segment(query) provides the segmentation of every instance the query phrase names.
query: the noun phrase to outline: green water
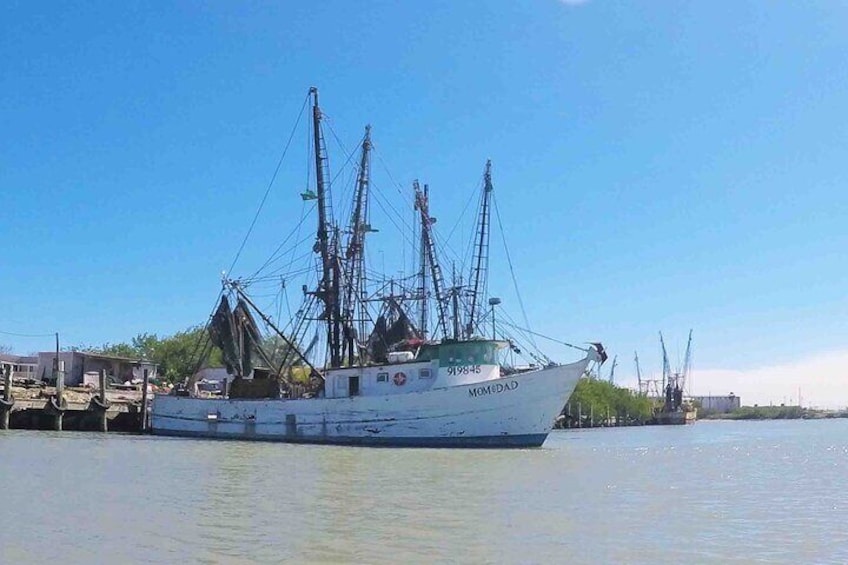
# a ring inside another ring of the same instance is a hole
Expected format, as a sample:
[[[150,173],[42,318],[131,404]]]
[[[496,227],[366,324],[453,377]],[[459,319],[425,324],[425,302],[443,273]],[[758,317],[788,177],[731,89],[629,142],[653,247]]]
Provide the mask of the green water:
[[[762,422],[702,422],[688,427],[652,427],[554,432],[542,449],[514,451],[377,449],[187,440],[85,433],[0,432],[0,563],[277,563],[281,562],[658,563],[848,563],[848,420]]]

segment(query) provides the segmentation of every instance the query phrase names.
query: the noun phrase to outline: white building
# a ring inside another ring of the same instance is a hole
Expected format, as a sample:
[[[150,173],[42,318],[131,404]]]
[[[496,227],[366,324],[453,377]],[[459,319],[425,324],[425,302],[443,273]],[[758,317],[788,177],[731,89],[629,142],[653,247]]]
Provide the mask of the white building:
[[[142,380],[146,378],[153,379],[157,377],[157,365],[147,360],[104,355],[90,352],[68,351],[61,351],[58,355],[60,370],[64,370],[65,376],[64,383],[69,386],[79,386],[87,382],[91,384],[96,383],[100,370],[105,370],[109,381],[115,383],[121,383]],[[50,382],[53,378],[53,370],[56,352],[39,352],[37,358],[36,379]]]
[[[7,368],[11,371],[11,375],[13,379],[35,379],[38,358],[33,356],[22,356],[0,353],[0,374],[4,375]]]
[[[732,392],[726,396],[695,396],[691,398],[699,407],[699,412],[704,413],[728,413],[740,408],[741,404],[740,398]]]

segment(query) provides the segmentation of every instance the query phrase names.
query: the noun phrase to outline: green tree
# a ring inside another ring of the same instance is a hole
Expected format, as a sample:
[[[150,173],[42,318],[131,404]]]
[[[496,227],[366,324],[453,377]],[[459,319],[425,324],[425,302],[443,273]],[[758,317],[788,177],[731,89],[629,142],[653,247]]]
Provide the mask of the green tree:
[[[596,419],[605,417],[607,413],[614,416],[643,422],[651,417],[652,405],[649,399],[630,390],[602,380],[584,378],[579,381],[577,386],[569,401],[573,415],[579,403],[582,414],[589,414],[594,412]]]
[[[154,334],[142,333],[131,339],[130,343],[106,343],[100,346],[88,346],[80,345],[67,348],[72,351],[89,351],[101,354],[136,359],[143,359],[156,363],[159,367],[159,377],[170,382],[180,381],[193,374],[199,366],[222,367],[221,351],[209,342],[207,330],[203,325],[197,325],[163,338]]]

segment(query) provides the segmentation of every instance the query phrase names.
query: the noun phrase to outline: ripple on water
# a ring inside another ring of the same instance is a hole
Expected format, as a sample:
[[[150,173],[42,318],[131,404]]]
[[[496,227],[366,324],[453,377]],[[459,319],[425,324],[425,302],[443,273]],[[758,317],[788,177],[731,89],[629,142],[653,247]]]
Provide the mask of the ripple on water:
[[[114,562],[254,563],[305,562],[498,562],[757,563],[848,563],[848,495],[842,485],[848,469],[848,420],[830,421],[701,423],[685,427],[654,427],[554,432],[542,450],[484,451],[347,448],[188,440],[95,434],[0,432],[0,478],[14,477],[0,511],[1,562],[100,562],[105,554]]]

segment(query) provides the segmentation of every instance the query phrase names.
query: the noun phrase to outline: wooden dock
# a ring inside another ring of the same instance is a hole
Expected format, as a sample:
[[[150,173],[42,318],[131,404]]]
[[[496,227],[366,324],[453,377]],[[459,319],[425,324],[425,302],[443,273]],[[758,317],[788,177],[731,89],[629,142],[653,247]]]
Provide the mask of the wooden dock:
[[[107,387],[105,372],[100,374],[99,388],[75,387],[65,387],[59,380],[56,387],[49,387],[37,382],[13,382],[7,370],[0,385],[0,429],[28,429],[137,432],[146,430],[149,401],[146,382],[139,387]]]

